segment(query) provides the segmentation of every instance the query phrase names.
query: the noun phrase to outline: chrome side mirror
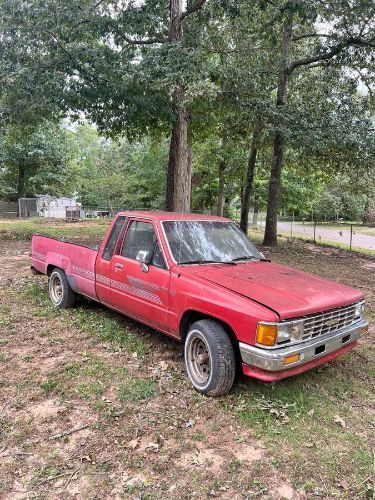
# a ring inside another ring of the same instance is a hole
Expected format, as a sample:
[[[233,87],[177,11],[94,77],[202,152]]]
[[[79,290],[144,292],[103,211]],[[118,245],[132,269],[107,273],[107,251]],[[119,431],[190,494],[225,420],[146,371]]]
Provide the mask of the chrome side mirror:
[[[145,250],[139,250],[136,256],[136,260],[141,263],[141,267],[143,272],[148,272],[149,268],[148,266],[150,262],[150,252],[149,252]]]

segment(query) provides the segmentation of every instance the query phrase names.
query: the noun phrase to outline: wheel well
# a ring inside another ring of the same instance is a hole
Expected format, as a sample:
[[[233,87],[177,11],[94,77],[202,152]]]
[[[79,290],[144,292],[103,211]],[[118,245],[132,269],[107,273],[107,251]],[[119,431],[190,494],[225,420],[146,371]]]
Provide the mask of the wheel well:
[[[240,355],[239,347],[239,343],[237,338],[232,328],[225,322],[217,318],[201,312],[193,310],[189,310],[184,313],[180,323],[179,331],[180,335],[182,341],[184,341],[191,325],[197,321],[205,319],[213,320],[221,324],[225,330],[229,337],[235,350],[236,358]]]
[[[52,265],[54,264],[49,264],[47,267],[47,276],[50,276],[53,270],[59,266]]]

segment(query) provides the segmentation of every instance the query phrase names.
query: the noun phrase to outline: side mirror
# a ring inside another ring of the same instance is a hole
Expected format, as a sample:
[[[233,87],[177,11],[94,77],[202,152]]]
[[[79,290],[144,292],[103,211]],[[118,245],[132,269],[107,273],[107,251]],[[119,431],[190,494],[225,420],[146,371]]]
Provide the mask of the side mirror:
[[[149,252],[145,250],[139,250],[136,256],[136,260],[141,263],[141,267],[143,272],[148,272],[148,266],[150,263],[150,252]]]

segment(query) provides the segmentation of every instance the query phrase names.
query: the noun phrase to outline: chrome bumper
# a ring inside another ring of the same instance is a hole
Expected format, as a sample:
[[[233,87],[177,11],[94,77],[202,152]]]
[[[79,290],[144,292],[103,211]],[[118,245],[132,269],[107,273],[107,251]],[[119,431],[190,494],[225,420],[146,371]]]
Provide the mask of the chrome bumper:
[[[307,363],[336,351],[345,346],[356,341],[367,333],[368,322],[363,320],[358,323],[342,329],[334,333],[319,337],[309,341],[285,347],[281,347],[273,349],[264,349],[251,345],[240,342],[239,346],[243,363],[268,371],[280,371],[284,370]],[[299,360],[285,365],[284,359],[297,354],[301,355]]]

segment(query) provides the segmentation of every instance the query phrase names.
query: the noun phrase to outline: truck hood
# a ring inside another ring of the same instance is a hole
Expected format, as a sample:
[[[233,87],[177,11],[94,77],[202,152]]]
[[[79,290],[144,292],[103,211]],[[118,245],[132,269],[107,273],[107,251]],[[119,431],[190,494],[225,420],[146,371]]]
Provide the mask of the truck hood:
[[[285,319],[317,313],[348,305],[363,299],[363,294],[352,288],[308,273],[302,272],[286,266],[268,262],[253,261],[246,263],[241,263],[235,266],[227,265],[211,265],[187,266],[183,268],[182,274],[191,274],[244,296],[257,302],[277,312],[281,319]]]

